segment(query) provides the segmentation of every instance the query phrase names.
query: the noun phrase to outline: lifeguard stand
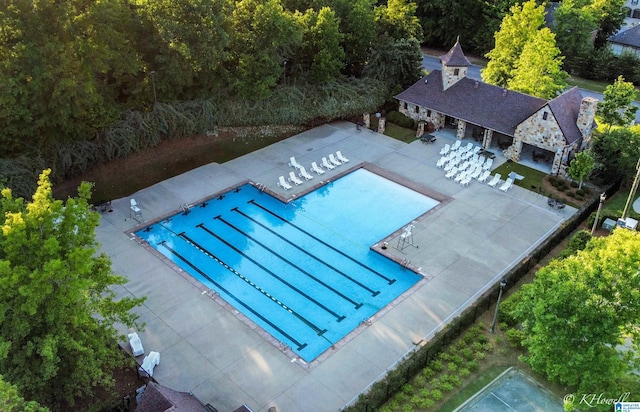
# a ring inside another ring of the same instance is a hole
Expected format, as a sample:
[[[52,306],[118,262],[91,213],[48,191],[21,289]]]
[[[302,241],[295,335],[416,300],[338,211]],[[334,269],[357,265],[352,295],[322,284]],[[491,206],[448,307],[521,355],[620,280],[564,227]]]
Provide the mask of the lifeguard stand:
[[[130,218],[132,218],[136,220],[141,223],[144,221],[143,217],[142,212],[136,200],[132,198],[131,200],[130,198]]]
[[[418,246],[413,243],[413,231],[414,225],[410,224],[404,227],[398,239],[398,243],[396,247],[399,251],[403,251],[407,246],[412,246],[417,248]]]

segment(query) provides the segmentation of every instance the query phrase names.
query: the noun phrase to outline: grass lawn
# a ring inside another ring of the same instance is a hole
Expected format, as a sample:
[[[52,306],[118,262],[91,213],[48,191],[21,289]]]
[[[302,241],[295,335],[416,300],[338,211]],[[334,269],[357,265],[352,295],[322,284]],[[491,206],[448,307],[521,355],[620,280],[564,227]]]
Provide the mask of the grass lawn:
[[[542,172],[511,161],[508,161],[493,171],[493,174],[498,173],[502,174],[502,180],[506,179],[510,172],[514,172],[525,177],[523,180],[516,180],[515,184],[532,191],[537,192],[542,186],[542,181],[546,174]]]
[[[385,125],[385,130],[384,134],[388,136],[396,139],[406,143],[409,143],[416,140],[416,130],[404,128],[388,121],[387,121]],[[370,129],[376,131],[378,130],[379,119],[373,115],[370,120]]]

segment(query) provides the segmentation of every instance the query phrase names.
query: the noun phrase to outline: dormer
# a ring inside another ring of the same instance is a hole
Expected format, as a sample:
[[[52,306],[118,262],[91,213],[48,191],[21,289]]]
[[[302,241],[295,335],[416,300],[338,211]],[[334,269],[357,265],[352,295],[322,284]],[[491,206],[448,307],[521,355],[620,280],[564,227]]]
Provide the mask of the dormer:
[[[464,54],[459,43],[459,37],[454,46],[450,49],[448,53],[440,57],[442,65],[442,72],[443,90],[447,89],[467,75],[468,68],[471,64]]]

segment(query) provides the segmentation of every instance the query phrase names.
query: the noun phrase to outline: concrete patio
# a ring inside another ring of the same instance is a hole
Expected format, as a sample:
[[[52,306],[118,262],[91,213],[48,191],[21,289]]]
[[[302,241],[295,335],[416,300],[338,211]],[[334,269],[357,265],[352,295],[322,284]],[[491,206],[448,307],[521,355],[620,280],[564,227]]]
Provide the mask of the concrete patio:
[[[321,184],[320,177],[286,191],[277,186],[278,177],[289,173],[288,161],[292,155],[309,170],[310,163],[339,150],[350,159],[349,168],[364,166],[381,171],[411,186],[422,188],[446,201],[413,224],[414,245],[400,250],[395,248],[398,233],[390,234],[386,251],[395,260],[404,262],[423,275],[423,280],[332,349],[310,364],[306,364],[286,350],[282,350],[258,328],[185,273],[168,263],[130,233],[141,224],[130,216],[129,197],[112,201],[113,212],[103,214],[96,236],[104,251],[112,258],[114,271],[131,280],[125,286],[116,288],[118,296],[147,296],[146,304],[136,310],[147,327],[138,332],[146,351],[160,351],[163,362],[155,368],[154,377],[161,384],[176,390],[191,392],[204,403],[209,403],[222,412],[231,411],[245,403],[256,412],[276,407],[279,412],[305,411],[314,412],[339,411],[423,341],[427,341],[489,288],[494,287],[504,274],[576,211],[570,207],[555,211],[548,207],[544,196],[514,186],[507,193],[474,181],[466,188],[445,177],[443,170],[435,167],[439,150],[451,138],[443,133],[433,145],[417,141],[407,144],[369,130],[357,131],[354,123],[336,122],[321,126],[223,164],[210,164],[159,183],[134,194],[145,221],[150,222],[177,212],[182,204],[195,204],[242,182],[250,181],[286,201],[294,199],[304,191]],[[323,182],[337,178],[347,168],[344,164],[322,176]]]

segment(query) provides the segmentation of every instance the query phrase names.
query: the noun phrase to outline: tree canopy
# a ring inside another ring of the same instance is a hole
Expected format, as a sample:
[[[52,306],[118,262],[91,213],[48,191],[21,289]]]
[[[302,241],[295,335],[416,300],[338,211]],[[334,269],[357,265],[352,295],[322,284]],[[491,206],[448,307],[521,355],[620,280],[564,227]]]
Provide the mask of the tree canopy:
[[[513,304],[509,312],[517,321],[521,328],[522,343],[527,349],[526,361],[534,371],[545,374],[549,379],[572,387],[581,393],[604,393],[606,398],[614,398],[632,387],[637,388],[639,377],[627,374],[634,368],[635,351],[622,351],[617,347],[628,338],[639,340],[637,322],[640,315],[640,291],[637,286],[640,279],[640,234],[626,229],[615,229],[609,237],[594,238],[587,245],[585,249],[570,257],[553,261],[537,273],[533,283],[524,286],[510,298]]]
[[[586,179],[596,166],[595,159],[589,150],[584,150],[576,154],[575,158],[571,160],[569,167],[567,171],[568,175],[573,179],[579,181],[579,188],[581,190],[584,179]]]
[[[504,17],[500,26],[500,30],[495,33],[495,47],[485,56],[490,60],[482,73],[482,78],[487,83],[502,87],[508,87],[511,79],[515,76],[518,63],[526,44],[536,38],[538,32],[544,23],[544,6],[538,6],[535,0],[530,0],[524,3],[512,6],[509,14]]]
[[[640,125],[636,125],[632,127],[613,129],[607,133],[600,134],[595,136],[592,149],[599,165],[598,172],[602,180],[609,181],[616,179],[631,180],[635,174],[637,161],[640,157]]]
[[[9,189],[2,189],[0,203],[0,225],[2,232],[0,239],[0,374],[19,389],[26,399],[35,400],[44,405],[55,405],[64,400],[71,402],[78,396],[89,394],[96,385],[110,385],[113,368],[123,364],[124,359],[116,349],[116,343],[125,338],[117,333],[114,326],[115,322],[134,327],[138,316],[128,313],[144,299],[123,298],[117,301],[110,286],[124,284],[127,280],[112,273],[108,256],[97,253],[95,231],[100,216],[89,207],[90,185],[84,182],[79,189],[79,196],[63,202],[52,198],[49,170],[42,172],[33,200],[27,203],[21,198],[14,198]]]
[[[603,93],[603,99],[598,105],[596,116],[600,120],[609,126],[609,132],[613,126],[627,126],[634,123],[635,118],[635,114],[638,109],[633,103],[636,95],[636,90],[632,83],[626,82],[622,76],[619,76],[614,83],[607,86]]]

